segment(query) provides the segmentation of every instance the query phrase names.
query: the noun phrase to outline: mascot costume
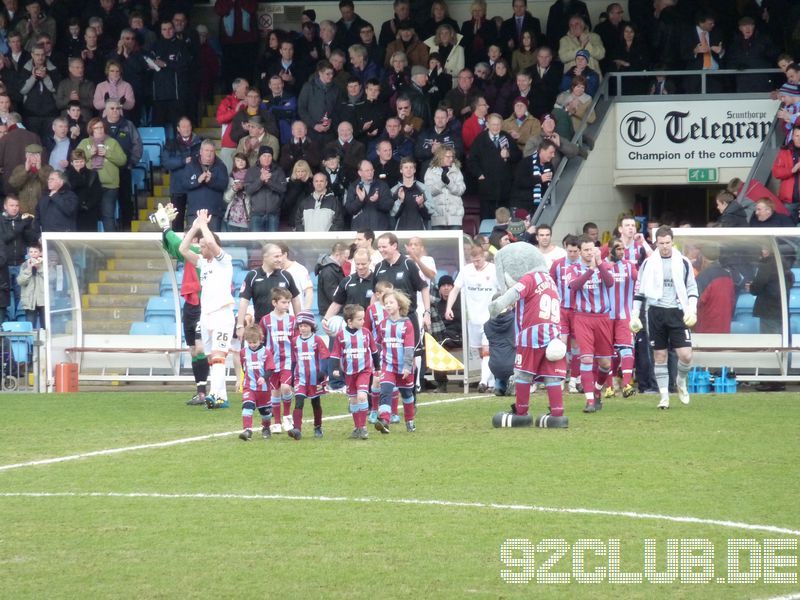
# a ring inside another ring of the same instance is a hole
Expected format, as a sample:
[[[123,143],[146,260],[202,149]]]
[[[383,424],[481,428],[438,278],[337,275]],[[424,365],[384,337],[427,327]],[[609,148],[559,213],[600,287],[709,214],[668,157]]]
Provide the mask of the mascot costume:
[[[560,339],[560,299],[556,285],[549,274],[545,258],[539,250],[530,244],[519,242],[507,245],[496,254],[495,261],[498,284],[502,294],[488,306],[492,318],[514,306],[516,327],[515,388],[516,401],[509,413],[497,413],[492,420],[494,427],[523,427],[568,428],[568,418],[564,416],[562,384],[566,374],[566,346]],[[542,381],[546,387],[550,411],[533,419],[528,413],[531,385]]]

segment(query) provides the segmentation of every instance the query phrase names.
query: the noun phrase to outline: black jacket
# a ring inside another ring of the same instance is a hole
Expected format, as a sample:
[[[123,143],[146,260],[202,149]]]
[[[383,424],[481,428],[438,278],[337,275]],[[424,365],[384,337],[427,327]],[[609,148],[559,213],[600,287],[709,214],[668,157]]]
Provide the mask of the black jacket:
[[[719,222],[719,227],[748,227],[746,213],[743,206],[737,201],[734,201],[729,204],[722,213]]]
[[[356,195],[356,188],[363,184],[359,181],[354,182],[348,187],[345,203],[345,209],[352,217],[352,230],[367,228],[377,231],[390,229],[389,213],[393,205],[392,195],[388,187],[383,181],[373,180],[368,194],[363,203]],[[374,202],[370,200],[377,192],[377,198]]]
[[[96,232],[99,218],[99,207],[103,191],[96,171],[86,168],[78,172],[71,164],[65,171],[70,187],[78,198],[77,231],[88,232]]]
[[[27,252],[27,248],[32,244],[37,242],[39,236],[34,224],[34,220],[29,218],[23,219],[20,213],[14,217],[9,216],[7,213],[3,212],[0,221],[0,239],[3,243],[5,247],[5,251],[4,255],[8,258],[8,265],[13,266],[20,265],[25,259]]]
[[[72,232],[77,230],[77,218],[79,201],[77,196],[66,183],[55,195],[51,196],[46,192],[40,199],[36,208],[36,228],[43,232]]]
[[[319,314],[325,315],[333,300],[333,296],[339,283],[344,279],[344,274],[341,265],[330,257],[330,255],[324,254],[318,261],[315,266],[314,271],[318,278],[317,287]]]

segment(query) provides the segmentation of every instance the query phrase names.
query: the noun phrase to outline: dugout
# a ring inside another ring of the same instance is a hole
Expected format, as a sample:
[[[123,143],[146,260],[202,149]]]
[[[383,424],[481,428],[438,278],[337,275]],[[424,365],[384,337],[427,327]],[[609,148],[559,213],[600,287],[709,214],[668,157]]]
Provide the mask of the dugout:
[[[53,391],[55,366],[60,363],[77,363],[80,382],[156,382],[192,382],[189,354],[182,336],[180,285],[184,267],[162,250],[160,233],[44,233],[43,237],[44,275],[48,284],[45,291],[46,321],[45,341],[48,390]],[[262,264],[261,246],[268,241],[283,241],[289,246],[291,258],[308,268],[314,288],[313,310],[319,321],[314,267],[320,256],[328,253],[335,241],[354,242],[355,232],[220,234],[225,249],[233,257],[234,271],[233,291],[237,311],[239,288],[247,271]],[[417,234],[424,240],[427,252],[436,262],[437,278],[446,273],[455,276],[464,261],[461,231],[423,231],[419,232],[397,232],[402,253],[407,240]]]
[[[693,333],[694,366],[713,368],[733,367],[738,379],[748,381],[800,381],[800,230],[788,228],[673,228],[675,245],[691,260],[696,273],[700,295],[697,324]]]

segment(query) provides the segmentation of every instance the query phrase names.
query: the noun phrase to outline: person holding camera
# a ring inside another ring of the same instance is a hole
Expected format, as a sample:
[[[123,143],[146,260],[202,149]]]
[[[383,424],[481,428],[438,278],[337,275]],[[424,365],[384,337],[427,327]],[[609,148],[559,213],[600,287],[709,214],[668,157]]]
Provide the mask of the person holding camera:
[[[44,327],[45,321],[44,311],[45,307],[44,296],[45,283],[42,265],[42,255],[41,246],[33,245],[28,248],[28,258],[23,264],[17,279],[21,292],[21,308],[24,309],[27,320],[31,323],[34,329]]]

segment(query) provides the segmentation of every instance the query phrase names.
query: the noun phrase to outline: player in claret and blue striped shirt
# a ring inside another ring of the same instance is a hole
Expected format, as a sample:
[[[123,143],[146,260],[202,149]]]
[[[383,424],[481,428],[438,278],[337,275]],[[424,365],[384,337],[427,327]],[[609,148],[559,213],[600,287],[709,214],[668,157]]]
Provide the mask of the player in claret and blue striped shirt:
[[[271,436],[270,428],[271,422],[271,407],[269,387],[269,380],[275,367],[271,349],[264,345],[262,332],[258,326],[252,325],[245,329],[243,335],[245,346],[240,351],[241,364],[244,374],[243,384],[242,413],[243,430],[239,437],[246,442],[252,438],[252,426],[254,410],[258,410],[261,416],[262,428],[262,437],[268,440]]]
[[[355,427],[351,435],[351,439],[369,439],[366,427],[368,404],[367,402],[373,367],[378,368],[380,356],[372,334],[364,327],[365,311],[360,305],[350,304],[344,307],[344,317],[346,325],[335,335],[331,356],[333,373],[339,376],[343,373],[349,404]]]
[[[608,258],[614,283],[610,291],[610,317],[612,325],[612,337],[616,355],[612,362],[612,373],[616,374],[620,368],[622,378],[621,385],[623,396],[627,398],[635,394],[636,390],[632,383],[634,364],[634,337],[629,327],[634,298],[634,293],[638,272],[635,264],[626,259],[625,247],[622,241],[618,239],[609,242],[609,254]],[[610,397],[614,395],[614,385],[609,385],[606,391],[605,397]]]
[[[378,326],[378,343],[382,350],[381,368],[382,372],[381,385],[381,400],[378,415],[378,421],[374,424],[377,430],[385,434],[389,433],[390,411],[391,396],[396,386],[402,398],[407,432],[415,432],[414,379],[414,323],[407,317],[411,302],[404,293],[397,289],[384,293],[383,304],[386,317]]]
[[[365,314],[365,326],[371,333],[380,351],[378,327],[385,317],[383,302],[383,297],[385,293],[394,289],[393,283],[384,280],[375,284],[371,303],[368,307]],[[368,421],[373,424],[377,422],[381,395],[381,373],[377,370],[372,377],[370,392],[371,406]],[[398,414],[399,394],[394,390],[391,401],[391,423],[400,423]]]
[[[325,393],[326,376],[322,361],[328,359],[329,353],[327,344],[321,336],[315,335],[316,328],[315,319],[312,313],[308,311],[302,311],[296,315],[295,320],[298,334],[293,341],[294,386],[295,408],[292,415],[293,419],[293,427],[288,432],[288,436],[298,441],[301,437],[302,418],[305,399],[310,398],[312,404],[314,419],[314,435],[318,438],[323,437],[322,424],[322,411],[320,396]]]
[[[291,301],[291,292],[285,288],[274,288],[271,293],[272,299],[273,311],[266,315],[260,320],[259,325],[264,335],[265,344],[272,349],[275,363],[275,370],[270,380],[271,399],[274,422],[271,428],[272,433],[279,433],[292,429],[292,421],[290,417],[292,394],[292,378],[293,374],[292,351],[292,344],[295,331],[295,318],[288,312]],[[281,422],[282,406],[283,404],[283,428]]]

